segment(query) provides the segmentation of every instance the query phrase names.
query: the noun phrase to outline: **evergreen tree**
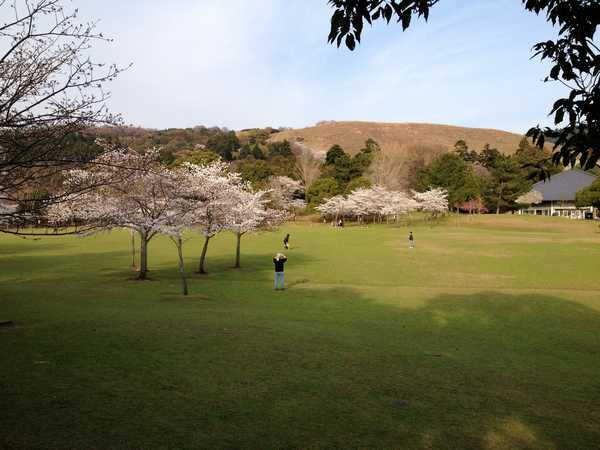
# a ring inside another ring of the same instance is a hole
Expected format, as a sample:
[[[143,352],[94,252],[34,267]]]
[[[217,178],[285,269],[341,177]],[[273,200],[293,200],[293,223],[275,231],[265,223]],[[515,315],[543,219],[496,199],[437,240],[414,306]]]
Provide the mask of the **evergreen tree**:
[[[268,144],[268,154],[270,158],[278,156],[289,157],[294,156],[289,141],[283,140],[285,141],[272,143]]]
[[[371,179],[370,181],[369,178],[363,176],[359,176],[359,177],[352,179],[347,185],[345,189],[345,194],[349,194],[356,190],[360,188],[368,188],[372,187]]]
[[[528,139],[524,137],[520,142],[518,147],[515,153],[514,158],[521,168],[521,172],[524,179],[529,180],[531,184],[537,179],[540,173],[545,173],[551,175],[559,173],[562,169],[551,162],[551,153],[534,145],[532,145]]]
[[[330,198],[340,193],[340,187],[336,179],[329,177],[317,179],[306,192],[306,200],[308,204],[308,207],[313,208],[321,204],[325,199]]]
[[[249,144],[245,144],[240,150],[239,155],[239,159],[245,159],[251,156],[252,156],[252,149]]]
[[[478,162],[479,156],[476,151],[469,151],[469,148],[465,140],[460,140],[455,143],[454,150],[465,162],[472,163]]]
[[[338,159],[348,157],[348,156],[344,151],[339,145],[335,144],[328,151],[326,155],[325,161],[325,165],[335,165]]]
[[[471,165],[466,162],[458,155],[454,153],[448,153],[440,156],[431,163],[418,171],[416,187],[420,191],[424,191],[431,188],[445,188],[448,192],[448,200],[450,208],[456,208],[461,204],[469,200],[474,199],[480,196],[482,185],[482,180],[475,174]]]
[[[483,149],[479,154],[477,160],[483,167],[490,168],[494,166],[497,159],[503,155],[495,148],[491,148],[489,144],[485,144]]]
[[[260,160],[248,160],[239,165],[237,168],[243,180],[251,183],[254,188],[259,189],[263,189],[267,188],[270,179],[274,174],[273,170],[266,161]]]
[[[252,156],[257,160],[262,160],[266,159],[264,154],[259,144],[257,142],[252,148]]]
[[[240,148],[240,143],[234,131],[222,131],[220,130],[212,135],[207,142],[207,147],[214,152],[221,156],[224,160],[229,161],[233,160],[233,152]]]
[[[323,170],[323,176],[325,177],[334,178],[341,190],[343,190],[352,177],[353,173],[352,166],[352,161],[349,155],[338,145],[334,145],[327,153]]]
[[[509,209],[514,207],[517,197],[528,190],[530,184],[522,176],[521,168],[517,162],[510,156],[498,155],[493,162],[493,166],[489,166],[490,173],[485,194],[486,203],[489,210],[495,210],[498,215],[504,209]]]
[[[600,177],[590,186],[580,191],[576,194],[576,198],[575,202],[577,207],[588,207],[592,206],[596,208],[600,208]]]
[[[371,165],[376,154],[378,154],[381,150],[378,143],[370,138],[365,143],[365,147],[363,148],[351,158],[350,167],[350,172],[349,176],[350,180],[363,176]]]

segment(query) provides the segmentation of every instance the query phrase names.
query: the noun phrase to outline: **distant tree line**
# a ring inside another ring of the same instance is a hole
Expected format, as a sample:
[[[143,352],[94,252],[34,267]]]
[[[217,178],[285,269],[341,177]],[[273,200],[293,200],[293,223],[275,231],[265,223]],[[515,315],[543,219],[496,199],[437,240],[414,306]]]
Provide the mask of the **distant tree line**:
[[[441,155],[417,172],[415,189],[422,190],[432,187],[441,187],[448,191],[449,208],[457,211],[480,212],[492,211],[497,213],[509,211],[519,208],[515,199],[530,190],[534,182],[537,171],[540,166],[550,174],[557,174],[561,170],[550,162],[550,153],[531,144],[528,139],[523,138],[514,154],[506,155],[487,145],[479,151],[471,150],[463,139],[457,142],[453,152]]]
[[[107,143],[118,148],[129,148],[142,154],[149,148],[157,148],[160,161],[164,166],[175,169],[187,163],[202,166],[222,161],[255,190],[273,190],[274,184],[283,183],[294,187],[280,207],[295,213],[307,206],[310,212],[327,200],[336,196],[346,196],[358,189],[379,186],[391,191],[422,192],[437,188],[447,191],[449,208],[454,211],[473,212],[506,212],[518,208],[517,198],[530,190],[541,167],[552,175],[561,170],[551,163],[551,152],[540,149],[524,137],[513,155],[505,155],[489,145],[477,150],[470,148],[464,140],[457,141],[452,152],[429,148],[404,148],[400,151],[383,152],[376,140],[367,139],[361,149],[352,155],[339,145],[332,145],[323,157],[319,157],[302,142],[276,141],[271,139],[279,128],[248,129],[237,132],[224,128],[199,126],[185,129],[150,130],[130,127],[99,127],[71,134],[62,147],[65,155],[72,154],[89,161],[97,157]],[[62,184],[62,178],[48,179],[44,191],[31,191],[21,208],[23,212],[33,213],[42,209],[44,198]]]

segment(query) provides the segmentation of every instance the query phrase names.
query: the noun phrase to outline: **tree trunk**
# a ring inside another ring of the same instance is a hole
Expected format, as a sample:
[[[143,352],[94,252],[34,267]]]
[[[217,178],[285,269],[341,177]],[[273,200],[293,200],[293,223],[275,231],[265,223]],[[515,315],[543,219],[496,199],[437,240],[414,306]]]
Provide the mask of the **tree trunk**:
[[[137,270],[137,268],[135,260],[136,253],[135,250],[135,231],[133,230],[131,230],[131,236],[132,256],[132,270]]]
[[[502,198],[503,186],[501,183],[499,194],[498,192],[498,196],[497,205],[496,211],[496,214],[499,215],[500,213],[500,203]]]
[[[243,234],[241,233],[237,233],[236,255],[235,264],[235,268],[240,268],[241,266],[240,262],[241,238]]]
[[[188,289],[187,280],[185,274],[183,254],[182,245],[183,247],[183,242],[180,236],[177,237],[175,242],[177,247],[178,253],[178,261],[179,269],[181,280],[181,294],[187,297],[188,293]]]
[[[212,238],[210,236],[206,236],[199,263],[199,268],[198,273],[202,274],[206,274],[205,267],[205,260],[208,246],[210,238]]]
[[[139,280],[147,280],[147,273],[148,269],[147,264],[147,249],[148,241],[146,232],[140,232],[140,269],[138,277]]]

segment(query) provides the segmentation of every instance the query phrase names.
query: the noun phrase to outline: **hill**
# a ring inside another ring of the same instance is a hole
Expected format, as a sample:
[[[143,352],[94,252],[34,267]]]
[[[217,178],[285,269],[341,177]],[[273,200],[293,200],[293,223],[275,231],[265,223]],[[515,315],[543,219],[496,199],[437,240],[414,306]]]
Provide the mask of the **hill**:
[[[470,149],[481,150],[486,143],[506,154],[513,153],[517,148],[522,135],[499,130],[471,128],[454,126],[419,123],[380,123],[351,121],[337,122],[330,122],[322,122],[313,127],[285,130],[271,136],[270,141],[274,142],[286,140],[301,143],[320,155],[325,152],[334,144],[338,144],[350,154],[356,153],[364,146],[364,142],[369,138],[375,139],[386,153],[397,154],[413,153],[416,149],[421,153],[433,155],[451,150],[456,142],[461,139],[467,142]]]

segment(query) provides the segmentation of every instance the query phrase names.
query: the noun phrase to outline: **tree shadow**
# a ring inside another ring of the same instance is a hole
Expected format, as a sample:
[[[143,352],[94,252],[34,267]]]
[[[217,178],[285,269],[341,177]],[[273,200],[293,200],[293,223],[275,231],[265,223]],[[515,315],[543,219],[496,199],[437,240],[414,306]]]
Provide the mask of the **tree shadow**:
[[[199,275],[202,278],[206,277],[216,279],[230,279],[232,275],[238,274],[245,279],[248,274],[253,274],[264,279],[266,274],[274,271],[273,258],[273,254],[269,253],[250,253],[250,252],[241,256],[241,268],[234,268],[235,259],[235,255],[225,255],[221,254],[213,256],[209,255],[206,262],[207,274]],[[300,253],[294,254],[287,253],[288,261],[285,266],[286,270],[292,270],[317,259]],[[198,264],[198,259],[187,256],[185,261],[186,271],[193,272]],[[166,276],[172,277],[173,273],[168,268],[164,272]]]
[[[383,447],[419,448],[593,448],[600,439],[600,399],[597,376],[600,371],[600,312],[584,305],[545,295],[511,295],[492,291],[466,295],[441,294],[416,309],[385,306],[342,289],[328,292],[329,297],[337,297],[340,303],[329,306],[337,312],[342,305],[347,310],[340,318],[351,316],[350,327],[352,332],[362,336],[361,351],[353,351],[355,371],[350,370],[344,376],[348,384],[368,386],[369,396],[359,394],[366,405],[372,402],[371,396],[380,397],[381,406],[388,405],[388,414],[402,419],[398,422],[382,414],[377,425],[388,422],[390,429],[406,426],[407,441],[399,435],[396,444],[387,440]],[[360,367],[377,368],[376,376],[365,377]],[[393,404],[400,399],[409,406],[394,412]],[[368,334],[368,328],[378,329],[378,335]],[[343,340],[352,340],[348,333]],[[381,347],[388,348],[382,355]]]
[[[67,280],[75,278],[83,279],[91,272],[111,274],[115,267],[122,263],[128,252],[123,251],[103,252],[100,264],[98,256],[94,253],[83,253],[75,255],[61,254],[35,254],[33,250],[15,253],[5,258],[0,258],[0,273],[8,277],[33,279],[42,278],[46,275],[52,275],[56,282],[56,272],[60,270],[60,280]],[[45,247],[55,249],[55,246],[41,246],[34,251],[43,251]],[[111,265],[112,269],[107,266],[107,261]]]
[[[593,448],[600,439],[600,396],[597,379],[600,368],[600,312],[586,306],[550,296],[538,295],[511,295],[492,291],[468,295],[440,294],[417,309],[383,305],[346,289],[319,291],[303,288],[291,288],[285,294],[285,330],[271,330],[272,349],[266,354],[253,354],[255,358],[276,375],[270,375],[268,417],[276,413],[287,418],[286,424],[303,423],[302,430],[273,427],[274,434],[289,435],[289,441],[266,441],[266,445],[292,443],[291,447],[436,448],[494,449],[499,448]],[[293,380],[282,381],[288,373],[293,375]],[[328,424],[326,429],[319,428],[320,420]]]

